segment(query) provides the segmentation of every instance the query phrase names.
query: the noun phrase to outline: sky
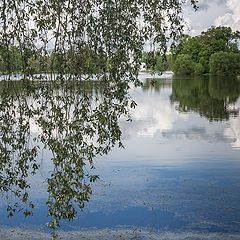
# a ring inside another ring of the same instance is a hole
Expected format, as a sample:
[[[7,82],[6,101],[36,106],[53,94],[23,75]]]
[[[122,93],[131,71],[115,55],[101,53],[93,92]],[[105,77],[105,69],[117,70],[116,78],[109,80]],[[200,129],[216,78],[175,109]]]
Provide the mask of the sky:
[[[183,17],[185,21],[186,29],[184,33],[190,35],[195,36],[201,34],[202,31],[205,31],[212,26],[226,26],[230,27],[235,31],[240,31],[240,0],[198,0],[197,7],[198,5],[198,9],[196,12],[190,4],[185,4],[183,13],[184,11]],[[54,38],[49,44],[49,48],[53,48],[54,44]],[[147,51],[150,48],[148,42],[145,47]]]
[[[187,29],[185,33],[195,36],[206,30],[212,26],[228,26],[235,30],[240,30],[240,0],[198,0],[198,10],[195,12],[190,5],[185,7],[184,12],[184,18],[187,24]]]

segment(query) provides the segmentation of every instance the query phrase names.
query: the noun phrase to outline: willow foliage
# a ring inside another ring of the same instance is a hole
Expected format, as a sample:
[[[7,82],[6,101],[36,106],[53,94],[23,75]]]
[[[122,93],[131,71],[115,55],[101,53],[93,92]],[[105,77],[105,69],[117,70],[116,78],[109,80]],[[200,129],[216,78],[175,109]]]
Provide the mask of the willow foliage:
[[[79,75],[89,73],[88,66],[91,56],[98,56],[96,62],[104,67],[100,77],[108,78],[112,82],[117,82],[121,79],[127,79],[136,82],[143,48],[146,42],[163,52],[166,51],[166,44],[169,38],[174,38],[180,34],[183,28],[182,8],[187,0],[122,0],[120,1],[108,0],[1,0],[0,6],[1,20],[0,44],[4,49],[2,59],[10,64],[11,46],[15,45],[21,54],[22,71],[25,75],[29,74],[29,56],[34,52],[38,52],[42,58],[42,64],[47,64],[44,60],[44,56],[54,53],[51,58],[49,63],[52,67],[58,65],[54,68],[57,74],[71,73]],[[195,8],[195,2],[192,0],[191,3]],[[8,68],[10,74],[12,69]]]
[[[118,0],[0,0],[0,62],[3,81],[0,86],[0,190],[6,193],[6,199],[12,199],[12,193],[21,203],[9,202],[8,211],[11,216],[17,211],[24,211],[24,215],[31,215],[34,205],[29,196],[30,176],[37,174],[39,167],[37,160],[40,150],[46,149],[52,153],[53,168],[47,178],[47,189],[49,196],[47,201],[48,213],[52,218],[49,227],[57,228],[61,219],[75,219],[77,212],[77,206],[83,208],[91,193],[91,185],[98,177],[91,172],[94,167],[94,157],[108,153],[115,144],[122,146],[121,139],[121,131],[118,120],[123,115],[129,120],[128,107],[134,108],[136,104],[128,95],[129,83],[139,85],[138,75],[143,49],[146,43],[165,53],[168,39],[177,37],[183,29],[182,9],[185,0]],[[13,82],[11,78],[18,73],[21,82]],[[38,131],[33,134],[32,127],[37,127]],[[40,70],[41,74],[36,74],[36,65]],[[89,82],[93,82],[95,87],[90,87]]]

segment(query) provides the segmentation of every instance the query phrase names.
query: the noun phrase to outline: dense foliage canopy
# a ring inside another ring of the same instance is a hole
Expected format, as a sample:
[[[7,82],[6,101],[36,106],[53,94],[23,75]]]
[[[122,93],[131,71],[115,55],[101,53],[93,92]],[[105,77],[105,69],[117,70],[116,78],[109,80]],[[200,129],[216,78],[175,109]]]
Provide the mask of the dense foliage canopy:
[[[236,73],[240,71],[240,66],[236,64],[236,58],[240,53],[238,46],[240,39],[240,33],[232,31],[230,27],[213,27],[204,32],[198,36],[193,37],[186,35],[180,38],[177,45],[171,49],[172,53],[174,62],[174,72],[181,74],[192,74],[194,73],[199,74],[212,72],[210,73],[214,74],[229,74]],[[194,68],[189,72],[189,67],[185,68],[185,61],[181,65],[181,60],[184,53],[185,58],[191,59],[194,64]],[[228,65],[225,69],[224,64],[217,63],[217,57],[220,61],[220,55],[222,59],[225,55],[229,61]],[[213,57],[211,63],[209,65],[211,57]],[[230,61],[233,64],[230,67]],[[222,54],[218,53],[222,51]],[[234,71],[231,70],[234,69]]]
[[[175,73],[180,74],[186,74],[188,75],[194,72],[194,67],[195,67],[193,62],[191,58],[188,54],[179,54],[174,64],[174,69],[173,69]]]
[[[240,55],[239,53],[229,52],[218,52],[211,55],[209,62],[210,73],[216,74],[219,75],[236,75],[240,73]]]

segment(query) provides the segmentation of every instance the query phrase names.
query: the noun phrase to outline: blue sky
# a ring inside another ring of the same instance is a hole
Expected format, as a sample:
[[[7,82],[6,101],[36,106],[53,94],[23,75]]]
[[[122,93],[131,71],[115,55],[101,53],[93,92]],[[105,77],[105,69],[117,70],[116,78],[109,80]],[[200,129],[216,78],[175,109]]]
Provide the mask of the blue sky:
[[[240,0],[199,0],[198,3],[199,8],[196,13],[190,6],[184,7],[184,18],[187,23],[188,27],[185,33],[192,35],[197,35],[206,30],[212,26],[228,26],[235,30],[240,30]]]

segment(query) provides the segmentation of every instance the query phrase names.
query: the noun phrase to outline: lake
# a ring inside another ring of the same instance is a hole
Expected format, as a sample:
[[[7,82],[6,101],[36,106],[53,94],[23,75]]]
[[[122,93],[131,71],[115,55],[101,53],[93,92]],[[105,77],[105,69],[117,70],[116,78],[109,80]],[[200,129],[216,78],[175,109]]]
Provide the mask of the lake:
[[[144,86],[130,89],[130,94],[137,104],[136,108],[131,110],[131,122],[121,117],[117,119],[122,133],[122,141],[124,148],[113,147],[107,155],[97,156],[93,159],[94,165],[93,169],[86,165],[87,171],[92,171],[100,178],[91,184],[92,192],[89,199],[79,211],[72,221],[60,220],[60,229],[66,233],[73,231],[99,231],[108,229],[112,234],[122,230],[141,235],[141,231],[150,234],[164,234],[168,233],[177,234],[190,233],[203,235],[220,234],[216,236],[234,236],[234,239],[240,239],[240,120],[239,112],[240,108],[240,80],[233,77],[218,78],[210,76],[198,77],[187,77],[159,78],[146,73],[141,73],[140,77]],[[39,153],[36,157],[39,168],[34,176],[26,175],[29,185],[29,197],[35,206],[30,216],[25,217],[22,211],[15,210],[12,217],[8,217],[7,207],[18,202],[18,197],[9,193],[12,189],[16,191],[16,184],[10,185],[7,192],[3,187],[0,203],[0,230],[13,229],[33,230],[49,233],[50,231],[46,225],[50,218],[48,214],[50,203],[46,204],[49,193],[49,179],[55,167],[51,160],[52,152],[40,142]],[[31,120],[29,137],[34,147],[33,139],[42,130]],[[1,167],[0,177],[5,178],[8,173],[5,168]],[[37,100],[28,95],[26,100],[29,104]],[[7,113],[2,110],[1,116]],[[2,132],[1,141],[5,137]],[[56,115],[51,115],[54,120]],[[61,199],[60,205],[64,203]]]

